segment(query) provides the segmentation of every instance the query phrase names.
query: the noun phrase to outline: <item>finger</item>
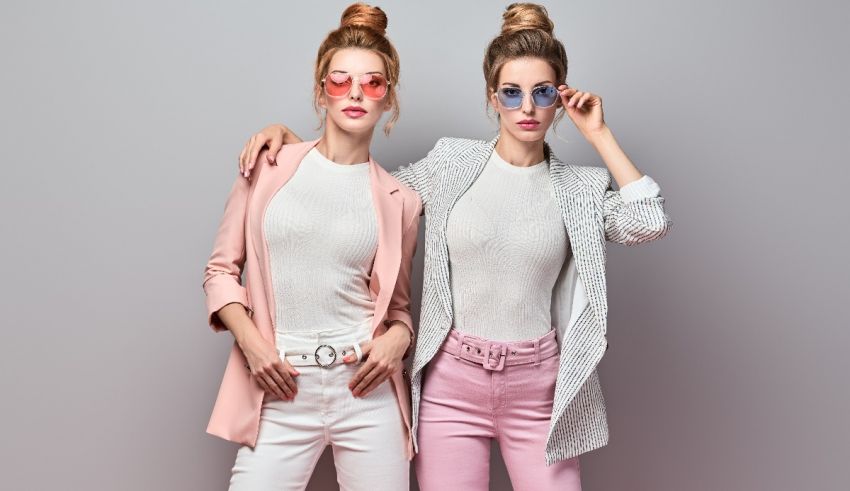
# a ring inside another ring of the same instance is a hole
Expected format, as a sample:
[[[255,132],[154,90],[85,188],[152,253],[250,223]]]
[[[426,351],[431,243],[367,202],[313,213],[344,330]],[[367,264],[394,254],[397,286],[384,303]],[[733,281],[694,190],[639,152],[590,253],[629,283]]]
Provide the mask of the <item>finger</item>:
[[[568,87],[567,88],[561,91],[560,90],[560,94],[561,100],[563,105],[566,105],[568,103],[569,99],[576,91],[576,89]],[[567,86],[563,86],[561,87],[565,87]]]
[[[353,395],[357,397],[361,396],[364,389],[370,385],[372,381],[381,376],[385,373],[385,371],[377,367],[366,374],[365,374],[362,380],[356,385],[352,391]]]
[[[365,387],[360,395],[362,397],[366,396],[383,383],[390,377],[388,373],[375,378],[367,387]]]
[[[360,342],[361,359],[365,359],[372,349],[372,340],[368,340],[361,343]],[[352,351],[352,353],[348,355],[343,358],[344,363],[348,364],[353,363],[357,361],[357,355],[356,351]]]
[[[262,377],[271,390],[272,394],[273,393],[283,400],[287,399],[289,397],[275,379],[274,374],[274,370],[270,370],[269,372],[264,372]]]
[[[274,369],[270,370],[269,374],[273,380],[274,384],[273,388],[279,396],[284,396],[288,398],[294,397],[295,391],[289,385],[282,374],[277,371],[279,370],[275,367]]]
[[[245,172],[250,173],[254,166],[254,162],[257,156],[256,154],[260,152],[256,143],[259,135],[255,134],[250,139],[246,147],[245,161],[243,165]]]
[[[265,145],[261,141],[261,134],[256,134],[252,136],[248,146],[245,165],[245,171],[249,173],[252,171],[256,164],[258,155]]]
[[[584,93],[580,91],[576,91],[570,98],[568,105],[568,107],[575,107],[575,105]]]
[[[247,142],[246,144],[241,151],[239,157],[238,161],[239,173],[244,176],[244,162],[247,146]]]
[[[354,375],[349,383],[349,389],[354,389],[364,378],[372,369],[375,365],[374,361],[367,361]]]
[[[251,158],[251,154],[252,150],[256,145],[257,135],[253,135],[248,139],[248,143],[245,144],[245,157],[242,163],[242,175],[248,177],[251,173],[251,169],[254,167]]]
[[[587,101],[593,97],[593,93],[586,92],[579,100],[576,105],[577,108],[580,109],[585,105]]]
[[[283,384],[282,386],[287,392],[292,394],[293,397],[298,392],[297,385],[290,372],[281,364],[276,364],[275,367],[277,375],[281,378]]]
[[[268,144],[269,148],[269,151],[267,155],[267,161],[271,164],[276,164],[276,157],[281,148],[283,144],[283,136],[277,133],[270,141]]]
[[[254,377],[257,382],[265,392],[270,393],[274,393],[262,377],[257,375],[258,376],[254,376]]]
[[[361,343],[360,343],[362,355],[365,357],[371,352],[373,347],[373,343],[370,339]]]

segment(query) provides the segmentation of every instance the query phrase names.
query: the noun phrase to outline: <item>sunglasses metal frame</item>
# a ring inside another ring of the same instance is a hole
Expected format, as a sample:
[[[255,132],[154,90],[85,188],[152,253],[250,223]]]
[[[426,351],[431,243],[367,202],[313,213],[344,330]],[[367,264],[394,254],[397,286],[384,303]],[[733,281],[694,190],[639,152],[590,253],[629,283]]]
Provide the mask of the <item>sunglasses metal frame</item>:
[[[360,85],[363,96],[371,100],[383,100],[388,95],[391,83],[387,77],[380,73],[369,73],[353,75],[347,72],[329,72],[321,81],[322,86],[325,93],[328,97],[335,98],[340,98],[347,97],[350,93],[352,87],[356,84]],[[363,86],[360,82],[360,78],[365,75],[374,76],[378,76],[386,81],[386,89],[383,95],[377,98],[368,96],[361,86]],[[333,73],[343,74],[347,75],[348,79],[351,83],[351,84],[345,94],[339,95],[333,95],[328,92],[327,85],[327,81]]]
[[[560,94],[557,88],[551,84],[545,84],[533,87],[528,95],[530,95],[532,104],[537,108],[549,108],[556,104],[559,99]],[[501,105],[510,110],[513,110],[521,108],[527,94],[526,92],[518,87],[509,86],[507,87],[499,87],[496,92]],[[538,105],[534,99],[535,90],[551,88],[555,90],[556,95],[552,103],[547,105]],[[505,103],[503,91],[506,90],[516,90],[520,92],[521,96],[519,105],[515,106],[511,106]]]

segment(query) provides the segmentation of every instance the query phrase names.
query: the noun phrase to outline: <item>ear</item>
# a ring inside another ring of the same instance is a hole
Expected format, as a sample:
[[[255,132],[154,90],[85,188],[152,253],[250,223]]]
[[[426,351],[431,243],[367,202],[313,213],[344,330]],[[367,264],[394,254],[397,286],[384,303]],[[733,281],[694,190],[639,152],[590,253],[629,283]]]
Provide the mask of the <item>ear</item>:
[[[499,102],[498,97],[495,90],[491,88],[489,90],[489,100],[494,109],[498,111],[498,104]]]
[[[323,109],[327,109],[327,103],[326,96],[320,85],[315,87],[314,96],[318,106]]]

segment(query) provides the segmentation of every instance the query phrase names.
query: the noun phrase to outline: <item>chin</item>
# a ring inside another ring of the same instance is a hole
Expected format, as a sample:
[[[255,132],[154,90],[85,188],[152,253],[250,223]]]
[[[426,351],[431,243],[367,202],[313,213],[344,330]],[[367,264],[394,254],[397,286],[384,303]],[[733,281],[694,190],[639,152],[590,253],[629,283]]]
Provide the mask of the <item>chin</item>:
[[[513,131],[512,134],[516,140],[528,143],[540,141],[544,139],[546,131],[544,130],[527,131],[521,130]]]
[[[357,134],[366,133],[373,131],[377,123],[376,121],[353,120],[346,117],[341,120],[333,119],[336,126],[347,133]]]

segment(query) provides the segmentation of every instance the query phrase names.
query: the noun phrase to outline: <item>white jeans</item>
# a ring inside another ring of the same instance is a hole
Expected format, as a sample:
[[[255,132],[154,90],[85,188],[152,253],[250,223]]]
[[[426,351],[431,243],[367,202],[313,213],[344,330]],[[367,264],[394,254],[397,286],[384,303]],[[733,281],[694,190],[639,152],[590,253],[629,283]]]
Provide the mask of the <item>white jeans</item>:
[[[317,462],[327,445],[332,446],[338,482],[341,490],[364,491],[403,491],[409,489],[409,463],[406,457],[406,444],[402,417],[391,385],[388,380],[365,397],[355,398],[347,387],[349,382],[361,365],[344,364],[328,368],[313,366],[296,367],[301,374],[296,378],[298,393],[293,401],[266,400],[262,408],[258,439],[255,447],[242,446],[237,453],[230,483],[230,491],[305,490]]]

